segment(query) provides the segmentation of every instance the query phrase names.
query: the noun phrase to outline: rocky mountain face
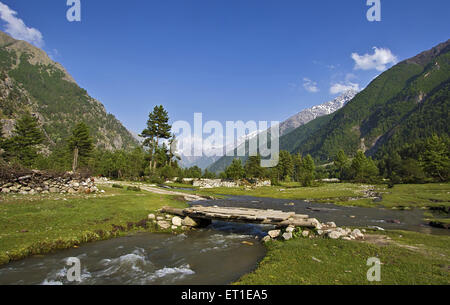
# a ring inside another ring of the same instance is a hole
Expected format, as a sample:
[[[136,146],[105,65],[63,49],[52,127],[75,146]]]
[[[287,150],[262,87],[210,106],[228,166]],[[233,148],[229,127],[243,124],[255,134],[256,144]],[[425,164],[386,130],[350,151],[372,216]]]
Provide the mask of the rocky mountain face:
[[[285,150],[291,150],[292,146],[296,141],[296,138],[289,137],[289,141],[283,141],[283,139],[287,139],[288,135],[305,125],[309,124],[317,119],[334,113],[343,107],[355,97],[359,93],[355,90],[350,90],[330,101],[312,107],[304,110],[284,121],[280,125],[280,149]],[[217,160],[208,167],[209,170],[217,173],[225,170],[225,169],[232,161],[235,157],[224,156]],[[245,145],[245,141],[250,139],[248,136],[245,140],[240,142],[237,147],[241,145]],[[232,148],[226,151],[236,150],[236,148]],[[247,157],[241,157],[244,162]]]
[[[108,114],[101,103],[88,95],[86,91],[78,86],[75,81],[61,65],[51,60],[44,51],[26,42],[17,40],[0,31],[0,118],[4,126],[4,135],[10,136],[16,119],[26,112],[30,112],[38,118],[47,139],[45,143],[46,151],[51,151],[53,147],[62,143],[69,136],[74,125],[83,120],[89,127],[97,147],[109,150],[126,149],[135,146],[138,142],[133,136],[112,114]]]
[[[335,112],[343,107],[351,100],[357,95],[358,91],[354,90],[349,90],[338,97],[332,100],[322,104],[304,110],[293,116],[280,124],[280,136],[285,135],[297,128],[308,123],[313,120],[319,117],[331,114]]]
[[[406,144],[435,135],[449,136],[450,82],[450,39],[414,57],[401,62],[383,73],[374,80],[344,107],[331,116],[324,122],[298,128],[295,132],[303,136],[290,151],[294,153],[310,154],[321,162],[330,162],[340,149],[344,150],[348,155],[354,155],[358,149],[370,155],[380,158],[391,153]],[[292,136],[290,132],[286,137]],[[308,126],[308,131],[304,130]]]

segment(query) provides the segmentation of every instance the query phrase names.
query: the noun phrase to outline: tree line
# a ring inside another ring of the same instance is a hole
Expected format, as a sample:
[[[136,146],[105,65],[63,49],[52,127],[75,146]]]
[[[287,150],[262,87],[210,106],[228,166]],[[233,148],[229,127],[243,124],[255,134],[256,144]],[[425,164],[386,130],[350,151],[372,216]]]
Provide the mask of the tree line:
[[[173,178],[218,178],[234,180],[243,179],[270,179],[274,185],[283,182],[296,182],[304,186],[312,186],[318,179],[337,178],[343,181],[366,183],[380,183],[387,180],[389,184],[439,182],[448,181],[450,176],[450,142],[448,137],[433,135],[432,137],[407,144],[388,156],[380,160],[374,160],[360,151],[350,158],[344,151],[339,151],[330,164],[316,166],[315,161],[310,155],[291,154],[287,151],[279,151],[279,164],[272,168],[261,168],[261,155],[248,157],[245,162],[238,158],[233,160],[226,170],[218,175],[198,167],[184,168],[180,167],[180,157],[175,155],[177,139],[171,132],[172,127],[169,123],[169,116],[163,106],[156,106],[150,114],[145,128],[140,135],[143,139],[142,145],[126,150],[109,151],[95,147],[89,128],[83,121],[73,126],[69,137],[54,146],[47,155],[43,149],[46,137],[36,117],[26,114],[17,120],[12,132],[12,136],[7,138],[3,133],[3,127],[0,120],[0,162],[31,168],[59,171],[88,172],[93,175],[122,179],[145,179],[155,183],[160,183]]]

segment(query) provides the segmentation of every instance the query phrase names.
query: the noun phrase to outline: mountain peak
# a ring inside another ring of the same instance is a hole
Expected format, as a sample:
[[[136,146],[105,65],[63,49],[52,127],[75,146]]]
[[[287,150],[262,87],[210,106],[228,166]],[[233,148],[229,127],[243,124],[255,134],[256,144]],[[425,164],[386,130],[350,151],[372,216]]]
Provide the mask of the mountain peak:
[[[17,40],[5,33],[0,30],[0,48],[10,51],[16,52],[17,56],[20,60],[21,55],[25,53],[29,55],[28,61],[33,65],[37,65],[39,64],[48,66],[49,65],[53,66],[62,71],[65,75],[64,79],[70,82],[75,83],[75,81],[72,76],[68,73],[62,65],[52,60],[49,56],[44,50],[40,49],[25,41],[21,40]]]
[[[306,124],[311,121],[321,116],[328,115],[335,112],[343,107],[358,94],[358,91],[351,89],[332,100],[316,106],[306,109],[291,117],[287,120],[280,124],[280,135],[282,136],[299,127]]]

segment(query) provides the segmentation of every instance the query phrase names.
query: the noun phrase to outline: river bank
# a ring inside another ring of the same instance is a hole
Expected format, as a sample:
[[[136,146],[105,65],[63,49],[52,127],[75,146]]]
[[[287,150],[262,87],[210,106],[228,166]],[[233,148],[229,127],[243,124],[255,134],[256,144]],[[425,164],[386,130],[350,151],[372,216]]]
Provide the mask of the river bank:
[[[365,261],[370,256],[381,257],[387,273],[380,284],[392,284],[411,283],[416,284],[449,283],[449,254],[450,237],[445,233],[441,236],[395,230],[406,229],[407,221],[400,219],[400,223],[392,222],[382,224],[388,226],[387,231],[368,231],[365,242],[355,242],[318,237],[312,238],[298,238],[287,241],[270,241],[263,246],[254,236],[261,238],[267,229],[252,225],[244,226],[244,231],[236,232],[236,225],[215,223],[207,231],[205,240],[216,240],[212,237],[225,226],[231,232],[240,236],[234,252],[228,252],[226,256],[235,259],[237,254],[247,247],[256,249],[241,272],[234,272],[234,276],[240,274],[241,279],[231,276],[227,278],[240,284],[367,284],[366,278],[361,276],[368,270]],[[37,259],[46,259],[67,251],[82,249],[87,246],[95,248],[98,243],[85,243],[108,239],[114,243],[124,236],[132,237],[139,233],[161,232],[160,228],[148,221],[148,214],[154,213],[163,206],[182,208],[187,206],[183,196],[174,196],[166,193],[136,192],[113,188],[104,184],[105,193],[93,195],[35,195],[31,196],[9,195],[0,197],[0,220],[2,225],[0,236],[0,255],[3,263],[31,256]],[[371,218],[364,218],[365,211],[357,212],[357,208],[337,206],[341,210],[333,210],[330,204],[316,204],[304,201],[279,200],[266,197],[256,198],[251,197],[246,203],[263,208],[269,208],[264,200],[282,209],[307,209],[307,214],[317,213],[317,218],[323,221],[338,219],[337,225],[366,227],[371,219],[379,218],[376,213],[395,213],[384,216],[391,218],[401,215],[412,216],[420,222],[422,210],[414,209],[408,211],[372,208]],[[203,250],[195,247],[217,248],[191,242],[197,232],[183,234],[189,242],[183,244],[193,253]],[[130,250],[114,257],[120,261],[120,257],[128,258],[136,253]],[[153,274],[164,268],[160,265],[160,269],[147,266],[146,272]],[[72,249],[41,256],[35,255],[49,253],[57,249]],[[188,273],[193,271],[200,275],[196,266],[191,264]],[[218,205],[226,198],[204,203]],[[180,268],[184,265],[175,262],[170,268]],[[190,190],[179,190],[179,192],[199,192]],[[145,256],[151,255],[152,250],[148,249]],[[264,247],[263,255],[257,247]],[[175,255],[166,251],[164,256]],[[12,266],[26,260],[6,265]],[[434,232],[425,227],[427,233]],[[156,283],[167,284],[167,280]],[[258,267],[257,262],[264,256]],[[234,204],[244,204],[235,200]],[[230,205],[230,201],[222,204]]]
[[[164,206],[170,206],[182,208],[187,206],[185,202],[169,195],[146,192],[136,192],[102,186],[106,193],[99,194],[82,195],[78,194],[10,195],[2,195],[0,199],[0,265],[34,255],[48,253],[54,250],[78,247],[85,243],[133,234],[139,232],[158,232],[163,231],[154,224],[148,221],[147,216]]]

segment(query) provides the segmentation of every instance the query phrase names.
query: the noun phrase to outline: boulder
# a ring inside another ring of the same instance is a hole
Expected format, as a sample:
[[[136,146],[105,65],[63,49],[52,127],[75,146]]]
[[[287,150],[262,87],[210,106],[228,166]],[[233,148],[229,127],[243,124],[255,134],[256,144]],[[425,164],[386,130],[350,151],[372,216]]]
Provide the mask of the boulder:
[[[292,226],[288,226],[286,229],[286,232],[290,233],[294,232],[295,228],[295,227],[291,225]]]
[[[308,237],[310,233],[309,231],[305,230],[302,232],[302,236],[304,237]]]
[[[359,229],[355,229],[351,232],[351,236],[355,238],[356,239],[362,239],[364,238],[364,234],[362,234],[362,233]]]
[[[266,243],[272,240],[272,238],[268,235],[266,235],[266,236],[262,238],[262,240],[265,244]]]
[[[327,221],[326,226],[332,228],[336,228],[337,227],[335,223],[333,222],[328,222]]]
[[[198,223],[194,220],[188,216],[187,216],[182,220],[181,224],[184,226],[189,227],[194,227],[198,226]]]
[[[290,233],[287,232],[282,235],[282,236],[284,240],[288,240],[292,239],[293,235],[294,234]]]
[[[332,231],[328,233],[327,236],[332,239],[338,239],[343,235],[338,231]]]
[[[173,230],[177,230],[178,228],[178,226],[174,225],[172,225],[171,228]]]
[[[281,230],[272,230],[268,232],[268,234],[270,237],[274,239],[280,236],[281,232]]]
[[[157,224],[160,228],[166,230],[164,229],[168,229],[172,226],[166,221],[158,221]]]
[[[12,191],[8,188],[2,188],[2,193],[9,193]]]
[[[153,220],[156,219],[156,218],[155,214],[149,214],[148,217],[149,220]]]
[[[61,191],[59,189],[55,187],[51,187],[50,189],[49,187],[49,192],[52,193],[58,193]]]
[[[180,217],[176,216],[172,218],[172,223],[173,225],[178,227],[182,225],[182,219]]]

